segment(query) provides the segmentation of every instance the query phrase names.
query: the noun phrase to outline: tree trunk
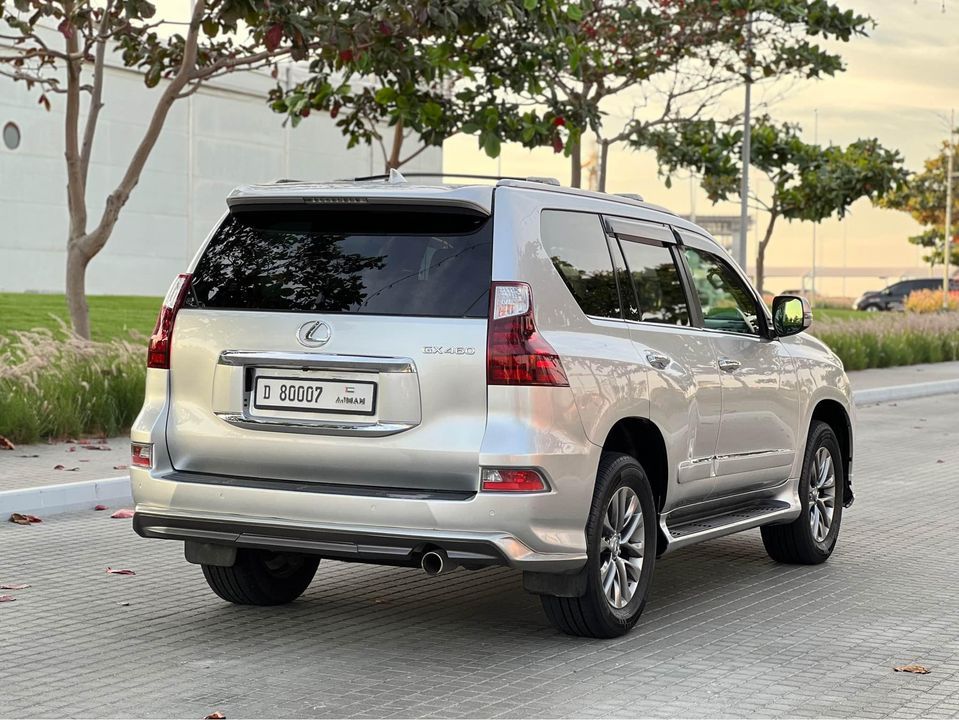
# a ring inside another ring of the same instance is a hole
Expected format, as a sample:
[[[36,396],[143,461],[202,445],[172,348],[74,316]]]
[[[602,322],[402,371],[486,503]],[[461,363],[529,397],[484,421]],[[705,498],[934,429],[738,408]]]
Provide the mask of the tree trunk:
[[[403,123],[399,119],[394,127],[393,141],[390,154],[385,167],[385,173],[388,175],[391,169],[397,169],[401,166],[400,155],[404,139],[403,134]]]
[[[601,192],[606,192],[607,169],[609,148],[610,143],[608,139],[603,139],[601,142],[600,163],[598,185],[598,190]]]
[[[73,329],[76,334],[86,339],[90,339],[90,328],[88,308],[85,292],[85,274],[89,259],[72,239],[68,244],[66,278],[65,286],[66,290],[66,299]]]
[[[770,219],[765,232],[764,236],[760,242],[757,250],[756,265],[756,286],[761,295],[764,291],[764,260],[767,247],[771,239],[775,223],[778,217],[778,213],[775,210],[770,213]]]
[[[582,184],[582,147],[581,140],[570,143],[571,179],[571,187],[580,188]]]

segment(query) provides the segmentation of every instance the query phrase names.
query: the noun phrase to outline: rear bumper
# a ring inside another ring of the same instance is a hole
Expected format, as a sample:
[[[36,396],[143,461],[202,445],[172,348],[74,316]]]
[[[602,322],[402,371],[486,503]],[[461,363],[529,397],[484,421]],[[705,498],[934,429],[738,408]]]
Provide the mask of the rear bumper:
[[[339,560],[418,566],[423,550],[440,547],[456,562],[467,567],[498,565],[544,573],[566,573],[578,571],[586,563],[584,497],[591,495],[592,482],[582,481],[581,492],[567,485],[564,493],[519,494],[408,492],[379,488],[364,489],[175,472],[160,473],[131,467],[132,490],[136,504],[134,527],[140,536],[252,548],[305,552]]]
[[[244,520],[164,514],[136,511],[133,523],[134,529],[141,537],[170,539],[224,545],[243,548],[302,552],[338,560],[409,566],[418,566],[423,551],[437,547],[443,548],[451,560],[466,567],[502,565],[528,570],[559,572],[578,570],[585,562],[585,555],[535,553],[517,539],[502,533],[475,533],[410,530],[397,528],[325,527],[252,522]]]

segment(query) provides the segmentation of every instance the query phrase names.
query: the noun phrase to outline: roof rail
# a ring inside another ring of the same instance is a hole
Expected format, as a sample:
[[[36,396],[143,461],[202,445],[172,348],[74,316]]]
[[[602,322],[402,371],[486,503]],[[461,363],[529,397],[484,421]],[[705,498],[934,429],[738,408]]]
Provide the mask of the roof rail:
[[[643,196],[637,193],[615,193],[616,196],[623,197],[629,199],[636,200],[641,202],[645,202]]]
[[[399,177],[412,178],[423,177],[476,179],[489,180],[513,180],[535,182],[552,185],[559,186],[560,182],[556,178],[533,176],[527,177],[458,173],[424,172],[405,172]],[[352,182],[361,182],[377,180],[389,180],[397,175],[401,175],[398,171],[392,169],[390,174],[380,174],[353,178]]]

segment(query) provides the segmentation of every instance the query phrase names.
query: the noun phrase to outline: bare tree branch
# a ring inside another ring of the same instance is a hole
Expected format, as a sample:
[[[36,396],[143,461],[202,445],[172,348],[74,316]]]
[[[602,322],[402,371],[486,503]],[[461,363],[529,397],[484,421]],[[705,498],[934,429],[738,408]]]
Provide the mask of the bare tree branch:
[[[97,128],[100,111],[103,107],[102,96],[105,59],[105,51],[108,38],[108,30],[109,18],[113,5],[113,0],[108,0],[102,16],[96,38],[96,51],[94,63],[94,74],[92,94],[85,127],[80,159],[84,186],[86,185],[93,143]]]

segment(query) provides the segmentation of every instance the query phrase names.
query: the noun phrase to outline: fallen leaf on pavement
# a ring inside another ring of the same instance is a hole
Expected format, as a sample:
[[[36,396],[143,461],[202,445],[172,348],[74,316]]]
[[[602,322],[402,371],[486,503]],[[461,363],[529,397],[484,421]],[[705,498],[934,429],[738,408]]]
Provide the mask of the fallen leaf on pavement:
[[[117,465],[113,466],[113,469],[118,470],[123,470],[128,469],[129,466],[125,464],[119,464],[121,465]]]
[[[204,720],[225,720],[226,716],[221,712],[217,711],[205,716]]]
[[[924,666],[919,664],[908,664],[910,665],[898,666],[893,669],[897,672],[901,672],[917,674],[929,674],[930,671]]]
[[[0,602],[10,602],[15,600],[17,599],[13,596],[9,595],[0,595]]]
[[[39,523],[43,521],[38,517],[30,514],[12,513],[9,519],[9,521],[17,524],[26,525],[33,523]]]
[[[32,586],[28,584],[0,584],[0,590],[21,590],[26,589]]]
[[[116,511],[110,516],[111,518],[124,519],[132,518],[134,515],[134,511],[130,509],[121,509]]]
[[[67,452],[76,452],[76,446],[70,446],[67,450]]]
[[[111,448],[105,445],[82,444],[84,445],[80,445],[81,448],[89,450],[104,451],[110,451]]]
[[[941,459],[936,460],[937,464],[944,464],[945,461]]]
[[[94,507],[95,512],[96,511],[100,511],[107,510],[108,506],[100,504],[99,504]]]
[[[135,572],[129,569],[114,569],[107,567],[106,571],[108,574],[121,575],[135,575]]]
[[[0,435],[0,449],[7,450],[15,450],[16,446],[9,439],[4,436]]]
[[[66,468],[63,464],[59,464],[53,467],[54,470],[63,471],[78,471],[80,467]]]
[[[36,458],[41,457],[37,454],[24,454],[17,457],[22,458]]]
[[[125,602],[118,602],[117,604],[120,606],[129,606],[130,604],[131,603],[127,602],[123,601]]]

